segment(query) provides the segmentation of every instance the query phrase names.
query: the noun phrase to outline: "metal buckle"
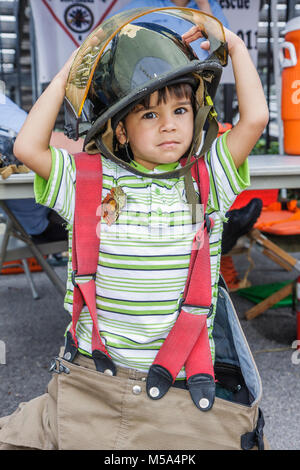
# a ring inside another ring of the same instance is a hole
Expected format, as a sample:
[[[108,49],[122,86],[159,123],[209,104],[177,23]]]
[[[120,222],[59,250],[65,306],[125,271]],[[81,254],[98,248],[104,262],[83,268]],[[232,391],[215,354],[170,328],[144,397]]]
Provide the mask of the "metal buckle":
[[[179,313],[181,312],[184,302],[185,299],[182,297],[179,302],[178,309]]]
[[[205,220],[205,225],[207,229],[208,234],[210,233],[211,229],[211,221],[207,213],[206,212],[204,216]]]
[[[185,299],[182,297],[179,302],[178,309],[179,313],[180,313],[184,305],[188,307],[203,308],[209,308],[209,310],[207,314],[207,318],[208,318],[212,315],[213,311],[213,306],[211,303],[210,307],[201,306],[197,305],[189,304],[185,304]]]
[[[68,368],[63,364],[62,363],[60,358],[58,357],[57,357],[52,360],[50,365],[49,372],[57,373],[58,374],[64,373],[68,374],[70,373],[70,369]]]
[[[77,274],[77,270],[73,270],[71,276],[72,283],[74,287],[79,287],[77,283],[76,282],[75,278]],[[78,277],[82,277],[91,276],[94,281],[96,278],[96,273],[91,273],[89,274],[82,274],[78,275]]]

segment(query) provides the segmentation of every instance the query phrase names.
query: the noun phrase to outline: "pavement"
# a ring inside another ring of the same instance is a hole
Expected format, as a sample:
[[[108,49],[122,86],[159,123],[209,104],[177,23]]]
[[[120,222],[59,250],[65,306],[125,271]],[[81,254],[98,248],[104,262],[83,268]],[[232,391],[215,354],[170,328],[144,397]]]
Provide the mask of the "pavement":
[[[13,412],[20,402],[25,402],[45,392],[50,376],[48,370],[51,360],[58,352],[63,343],[63,335],[70,318],[63,308],[63,299],[44,273],[32,273],[40,298],[34,301],[24,274],[0,276],[0,347],[6,345],[5,364],[1,364],[0,354],[0,418]],[[263,383],[263,397],[261,405],[265,420],[265,434],[273,450],[300,450],[299,432],[300,410],[300,351],[295,350],[296,330],[296,318],[291,307],[270,309],[254,319],[247,321],[244,313],[254,304],[232,292],[231,296],[245,334],[257,365]],[[267,258],[254,246],[251,250],[253,265],[248,278],[253,285],[296,279],[297,271],[288,272]],[[233,256],[238,271],[241,277],[248,270],[249,262],[246,254]],[[66,266],[54,268],[63,281],[66,277]],[[300,259],[300,252],[295,252],[294,256]]]

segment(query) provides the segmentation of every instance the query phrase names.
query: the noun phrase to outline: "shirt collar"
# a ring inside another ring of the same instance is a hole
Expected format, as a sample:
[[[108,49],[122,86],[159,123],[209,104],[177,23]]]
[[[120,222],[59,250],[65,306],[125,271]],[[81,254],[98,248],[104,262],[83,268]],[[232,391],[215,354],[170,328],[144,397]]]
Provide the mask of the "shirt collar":
[[[181,166],[179,162],[169,163],[165,164],[161,164],[157,166],[152,170],[149,170],[139,163],[133,160],[132,160],[130,164],[138,170],[145,173],[159,173],[168,172],[176,169]]]

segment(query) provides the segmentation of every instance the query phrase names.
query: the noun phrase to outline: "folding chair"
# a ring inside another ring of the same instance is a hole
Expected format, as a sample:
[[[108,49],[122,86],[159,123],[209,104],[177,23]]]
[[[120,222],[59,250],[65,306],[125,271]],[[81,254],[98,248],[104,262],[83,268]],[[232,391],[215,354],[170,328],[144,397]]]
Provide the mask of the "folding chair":
[[[291,271],[294,269],[300,272],[300,261],[292,256],[276,244],[271,241],[257,229],[253,229],[246,235],[251,241],[256,243],[261,249],[263,254],[286,270]],[[261,314],[281,300],[292,293],[295,285],[295,279],[273,294],[245,312],[246,319],[250,320]]]
[[[58,276],[53,268],[44,257],[51,254],[60,253],[68,249],[68,244],[67,240],[40,244],[35,244],[31,238],[27,233],[7,206],[4,201],[0,201],[0,205],[8,217],[4,234],[2,237],[0,252],[0,271],[2,270],[4,262],[18,260],[22,260],[22,265],[34,299],[38,299],[39,297],[33,281],[33,278],[28,265],[27,259],[34,256],[53,284],[63,296],[65,293],[65,284]]]

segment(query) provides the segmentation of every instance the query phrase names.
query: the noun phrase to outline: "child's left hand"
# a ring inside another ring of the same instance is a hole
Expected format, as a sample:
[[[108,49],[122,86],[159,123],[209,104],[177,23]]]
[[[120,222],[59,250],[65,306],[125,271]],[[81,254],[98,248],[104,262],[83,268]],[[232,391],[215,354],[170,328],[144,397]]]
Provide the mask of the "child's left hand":
[[[189,44],[194,41],[200,38],[204,38],[205,37],[201,29],[201,25],[194,26],[185,33],[182,36],[183,41]],[[229,56],[235,44],[242,42],[241,38],[231,31],[223,26],[225,34],[225,40],[227,41]],[[204,40],[206,41],[201,42],[200,47],[205,50],[209,50],[210,46],[209,40]]]
[[[200,25],[195,25],[185,33],[182,35],[182,39],[185,43],[189,44],[192,42],[205,37],[202,32],[202,30]],[[210,46],[210,44],[208,40],[206,40],[201,43],[201,48],[206,49],[204,50],[209,50]]]

